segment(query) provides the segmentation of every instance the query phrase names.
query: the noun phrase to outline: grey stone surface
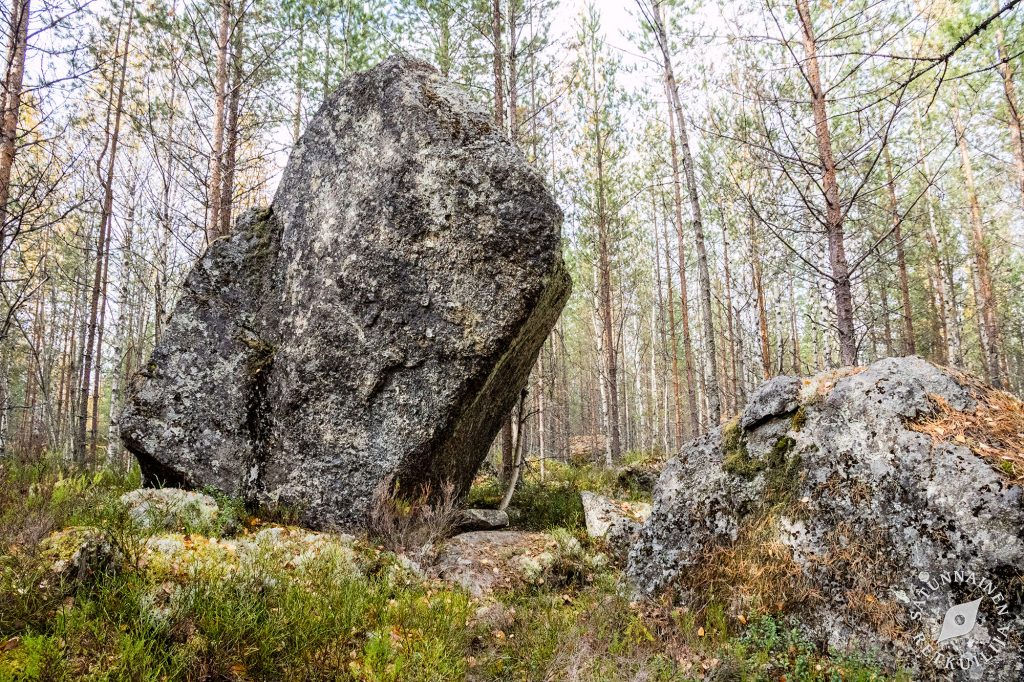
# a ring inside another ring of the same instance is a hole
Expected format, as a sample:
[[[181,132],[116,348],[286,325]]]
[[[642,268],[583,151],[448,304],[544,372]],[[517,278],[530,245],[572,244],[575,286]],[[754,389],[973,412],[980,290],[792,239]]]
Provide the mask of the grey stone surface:
[[[650,595],[675,585],[686,598],[699,598],[687,577],[716,548],[732,548],[745,537],[741,530],[768,519],[769,541],[784,544],[802,581],[816,594],[790,609],[811,639],[835,650],[872,654],[891,667],[913,670],[913,679],[1024,680],[1024,506],[1022,492],[966,447],[932,439],[907,427],[907,420],[924,416],[934,407],[928,394],[937,394],[959,409],[972,410],[976,404],[970,389],[944,370],[915,357],[881,360],[858,372],[824,373],[805,382],[798,414],[786,411],[747,430],[735,421],[690,443],[667,465],[655,494],[653,514],[631,547],[627,570],[639,591]],[[948,608],[982,599],[976,625],[965,635],[938,642]],[[733,603],[729,606],[741,611],[750,603]]]
[[[122,438],[140,462],[146,480],[188,488],[209,485],[252,502],[298,508],[304,525],[321,528],[350,527],[361,523],[375,486],[390,475],[410,492],[426,485],[440,491],[448,481],[464,492],[525,381],[541,345],[572,288],[560,254],[560,210],[520,153],[493,127],[490,115],[421,62],[394,56],[373,69],[347,79],[315,115],[291,156],[271,208],[242,216],[232,237],[214,242],[188,278],[183,296],[120,421]]]
[[[581,491],[581,500],[584,511],[586,529],[589,536],[597,538],[606,537],[618,526],[623,525],[630,527],[636,524],[647,520],[651,512],[651,506],[644,502],[622,502],[591,491]]]
[[[801,385],[800,380],[794,377],[786,376],[776,376],[764,383],[750,395],[741,417],[741,426],[746,429],[753,427],[765,420],[797,409]]]

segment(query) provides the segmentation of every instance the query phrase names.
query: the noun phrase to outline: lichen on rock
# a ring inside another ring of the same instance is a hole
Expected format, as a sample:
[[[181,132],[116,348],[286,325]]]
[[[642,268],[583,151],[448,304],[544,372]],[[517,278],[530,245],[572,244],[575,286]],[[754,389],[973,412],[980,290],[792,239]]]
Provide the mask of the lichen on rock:
[[[915,357],[883,359],[867,367],[826,373],[805,379],[776,379],[756,394],[750,418],[738,418],[688,444],[667,466],[654,496],[653,513],[630,550],[628,571],[638,590],[648,594],[671,589],[698,606],[714,598],[736,612],[784,613],[797,619],[810,638],[837,652],[871,654],[892,669],[909,668],[917,679],[995,680],[1024,677],[1024,506],[1019,482],[965,440],[936,438],[955,423],[981,429],[985,419],[952,417],[938,407],[972,415],[987,403],[1002,405],[963,377]],[[965,634],[942,639],[943,621],[950,608],[979,599],[979,611]],[[1013,430],[1024,433],[1023,409]]]

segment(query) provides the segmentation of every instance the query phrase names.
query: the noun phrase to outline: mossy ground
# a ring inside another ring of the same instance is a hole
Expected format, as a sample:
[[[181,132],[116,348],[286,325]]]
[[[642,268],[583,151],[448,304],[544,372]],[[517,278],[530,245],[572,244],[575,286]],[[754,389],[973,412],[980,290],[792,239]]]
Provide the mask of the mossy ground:
[[[459,589],[396,572],[397,559],[364,539],[356,542],[361,570],[348,570],[327,555],[293,567],[267,557],[243,571],[227,571],[223,562],[190,560],[171,567],[136,560],[149,532],[136,527],[117,501],[121,493],[138,485],[138,474],[118,475],[108,472],[74,476],[48,463],[26,465],[9,461],[0,466],[0,680],[594,680],[698,680],[718,666],[737,680],[886,680],[864,663],[824,656],[773,616],[729,617],[713,602],[697,613],[665,603],[638,603],[630,599],[618,567],[593,568],[575,554],[602,549],[583,536],[579,488],[614,494],[627,493],[608,472],[549,465],[543,484],[531,474],[514,500],[523,510],[520,525],[548,529],[580,540],[560,565],[561,579],[494,596],[509,617],[499,624],[476,618],[481,604]],[[75,525],[101,528],[126,556],[116,570],[100,569],[86,579],[56,580],[39,546],[52,531]],[[178,535],[197,547],[214,546],[207,538],[234,534],[237,541],[261,525],[236,504],[221,500],[224,517],[204,528],[179,528]],[[486,501],[493,492],[486,479],[473,496]]]

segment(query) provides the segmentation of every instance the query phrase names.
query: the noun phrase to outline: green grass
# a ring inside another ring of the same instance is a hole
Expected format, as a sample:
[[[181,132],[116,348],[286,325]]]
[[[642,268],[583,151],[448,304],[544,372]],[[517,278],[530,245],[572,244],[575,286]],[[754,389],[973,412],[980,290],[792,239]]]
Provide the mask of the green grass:
[[[571,679],[598,682],[638,679],[665,681],[699,680],[719,660],[743,680],[885,680],[862,662],[824,657],[792,631],[767,618],[743,626],[713,604],[697,614],[658,604],[638,604],[629,597],[619,569],[594,559],[601,546],[581,540],[578,489],[594,489],[595,471],[555,470],[545,483],[527,477],[521,496],[527,526],[551,529],[558,543],[557,559],[541,584],[496,595],[509,617],[502,623],[477,622],[478,602],[459,589],[413,576],[402,568],[394,555],[360,539],[346,550],[351,556],[326,550],[299,564],[272,547],[240,559],[224,552],[249,538],[255,522],[236,501],[220,498],[225,517],[206,528],[181,528],[174,534],[139,528],[117,501],[121,493],[138,485],[138,473],[70,475],[53,465],[5,462],[0,468],[0,680],[322,680],[399,681]],[[42,549],[50,532],[70,526],[98,527],[122,555],[121,560],[78,576],[56,580]],[[184,559],[160,562],[145,558],[143,543],[155,532],[189,545]]]
[[[597,464],[577,466],[554,460],[547,461],[543,481],[537,467],[529,468],[520,481],[509,505],[510,526],[514,529],[540,531],[562,528],[577,531],[585,529],[584,513],[579,492],[589,491],[626,501],[651,501],[650,492],[639,487],[633,478],[622,474],[622,467],[629,465],[649,465],[653,455],[635,452],[625,454],[621,467],[609,469]],[[466,501],[468,507],[496,508],[505,492],[504,485],[493,474],[478,477]]]

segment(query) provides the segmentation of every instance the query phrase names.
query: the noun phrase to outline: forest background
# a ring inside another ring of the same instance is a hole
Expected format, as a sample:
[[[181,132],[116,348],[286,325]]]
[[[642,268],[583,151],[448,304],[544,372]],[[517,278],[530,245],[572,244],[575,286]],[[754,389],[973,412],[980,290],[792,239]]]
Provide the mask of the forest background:
[[[127,462],[116,435],[119,409],[165,326],[186,274],[210,242],[229,233],[240,212],[269,203],[290,148],[325,96],[346,76],[399,51],[427,60],[480,101],[549,183],[565,213],[564,250],[576,287],[498,443],[540,461],[582,450],[613,462],[629,451],[668,451],[742,407],[751,388],[775,374],[804,374],[892,355],[917,354],[1021,393],[1024,361],[1024,141],[1019,83],[1024,40],[1019,0],[868,0],[563,2],[545,0],[15,0],[0,7],[5,52],[0,124],[0,450],[33,457],[50,451],[78,463]]]

